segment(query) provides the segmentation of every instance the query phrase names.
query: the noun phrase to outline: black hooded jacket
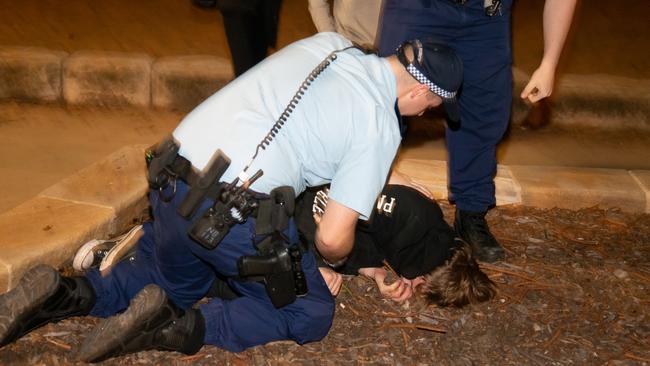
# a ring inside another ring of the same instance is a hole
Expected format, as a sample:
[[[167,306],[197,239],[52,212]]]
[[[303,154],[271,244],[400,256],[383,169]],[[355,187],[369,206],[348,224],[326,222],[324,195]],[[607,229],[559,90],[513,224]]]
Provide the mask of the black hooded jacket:
[[[429,272],[449,259],[455,248],[454,231],[445,221],[439,205],[412,188],[398,185],[386,185],[378,200],[369,222],[359,221],[355,235],[355,244],[344,266],[337,270],[342,273],[356,275],[361,267],[382,267],[384,259],[401,276],[411,279]],[[297,205],[296,219],[299,230],[304,239],[313,247],[316,228],[312,216],[311,208],[316,191],[306,191]]]

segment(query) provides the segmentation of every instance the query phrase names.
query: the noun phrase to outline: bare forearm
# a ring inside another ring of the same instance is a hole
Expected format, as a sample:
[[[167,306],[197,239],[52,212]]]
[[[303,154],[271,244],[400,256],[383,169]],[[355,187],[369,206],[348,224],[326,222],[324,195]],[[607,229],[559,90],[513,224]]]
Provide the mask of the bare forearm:
[[[546,0],[545,4],[543,17],[544,35],[544,54],[541,64],[554,70],[557,66],[572,20],[577,0]]]
[[[359,214],[355,211],[339,203],[335,200],[329,199],[322,218],[315,216],[317,227],[315,238],[315,242],[316,248],[324,259],[331,264],[338,262],[347,257],[353,247],[354,241],[355,229]]]
[[[315,243],[317,249],[321,256],[329,263],[333,264],[343,260],[348,256],[352,249],[354,244],[354,234],[350,235],[346,233],[342,233],[343,235],[339,237],[327,237],[323,229],[319,226],[316,232]]]

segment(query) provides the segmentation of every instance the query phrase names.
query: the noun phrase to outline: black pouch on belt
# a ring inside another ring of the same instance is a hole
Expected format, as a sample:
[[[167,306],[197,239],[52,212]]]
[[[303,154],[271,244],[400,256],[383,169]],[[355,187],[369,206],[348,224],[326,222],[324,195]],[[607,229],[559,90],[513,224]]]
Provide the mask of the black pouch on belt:
[[[169,137],[158,144],[153,151],[150,150],[146,152],[146,159],[148,167],[148,174],[147,178],[150,188],[155,189],[163,188],[167,185],[172,174],[167,168],[174,162],[180,148],[180,146],[170,137]]]
[[[295,209],[295,192],[293,188],[289,186],[284,186],[273,189],[269,194],[269,199],[260,201],[260,204],[257,210],[256,225],[255,231],[257,235],[265,235],[273,233],[274,231],[283,232],[288,226],[289,218],[293,216]]]

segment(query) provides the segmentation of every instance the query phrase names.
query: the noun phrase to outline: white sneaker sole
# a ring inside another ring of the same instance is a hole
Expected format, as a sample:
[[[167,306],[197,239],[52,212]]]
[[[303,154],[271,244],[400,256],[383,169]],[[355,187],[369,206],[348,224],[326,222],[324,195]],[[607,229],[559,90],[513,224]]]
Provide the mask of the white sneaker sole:
[[[92,239],[84,244],[77,252],[74,257],[72,266],[75,270],[80,271],[84,271],[90,268],[94,260],[94,251],[93,249],[97,246],[103,244],[109,240],[104,240]]]

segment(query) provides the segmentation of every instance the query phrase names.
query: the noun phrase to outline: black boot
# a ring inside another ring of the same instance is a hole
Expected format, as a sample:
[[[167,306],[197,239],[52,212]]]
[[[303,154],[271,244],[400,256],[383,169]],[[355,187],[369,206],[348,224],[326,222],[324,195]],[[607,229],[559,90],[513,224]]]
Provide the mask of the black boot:
[[[172,303],[161,288],[155,285],[147,285],[131,300],[130,305],[125,312],[106,319],[92,331],[81,346],[78,355],[79,359],[86,362],[98,362],[114,356],[154,349],[180,352],[190,355],[199,351],[202,346],[205,332],[205,321],[200,311],[195,309],[183,310]]]
[[[61,277],[55,269],[46,265],[39,265],[30,269],[21,279],[16,287],[7,293],[0,296],[0,347],[12,342],[34,329],[51,322],[55,322],[69,317],[87,315],[94,306],[96,299],[95,292],[85,277]]]
[[[475,255],[479,260],[487,262],[494,262],[503,259],[505,255],[504,249],[497,241],[490,231],[485,218],[486,212],[475,212],[459,210],[457,208],[456,212],[454,225],[457,235],[465,241],[470,244]]]

